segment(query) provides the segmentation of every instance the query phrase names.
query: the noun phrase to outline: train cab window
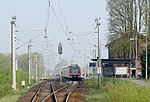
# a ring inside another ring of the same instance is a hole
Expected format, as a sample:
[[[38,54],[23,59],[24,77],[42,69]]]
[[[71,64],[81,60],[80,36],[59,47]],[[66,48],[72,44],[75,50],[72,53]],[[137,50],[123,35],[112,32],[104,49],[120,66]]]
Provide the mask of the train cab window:
[[[72,73],[73,75],[77,75],[78,73],[78,66],[76,65],[77,66],[73,66],[72,69]]]

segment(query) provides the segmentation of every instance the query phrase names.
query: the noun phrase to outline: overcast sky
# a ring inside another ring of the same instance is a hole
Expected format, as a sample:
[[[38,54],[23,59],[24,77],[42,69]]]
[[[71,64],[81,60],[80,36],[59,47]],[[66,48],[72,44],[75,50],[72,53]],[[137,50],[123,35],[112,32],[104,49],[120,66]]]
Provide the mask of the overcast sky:
[[[75,57],[79,57],[75,59],[75,60],[84,62],[83,61],[84,54],[87,58],[87,60],[93,56],[91,53],[94,49],[98,49],[92,45],[97,45],[97,34],[95,28],[95,17],[101,17],[100,24],[101,22],[100,28],[101,42],[102,48],[101,49],[102,58],[107,58],[107,51],[105,47],[107,36],[107,19],[106,4],[106,0],[51,0],[51,6],[49,16],[49,21],[47,20],[48,14],[48,9],[49,5],[48,0],[2,0],[0,3],[0,53],[10,53],[10,24],[12,16],[16,16],[16,23],[18,32],[16,33],[17,39],[18,39],[16,43],[17,47],[21,47],[17,50],[17,54],[27,53],[27,47],[29,39],[33,39],[32,42],[32,51],[44,53],[45,56],[50,56],[49,60],[54,59],[56,60],[51,63],[56,63],[59,58],[57,51],[58,43],[61,42],[63,46],[63,51],[62,58],[71,61]],[[46,50],[45,41],[45,31],[27,31],[30,30],[45,30],[46,21],[48,21],[48,29],[47,33],[49,42],[50,51]],[[70,33],[65,34],[66,26],[69,28]],[[39,36],[35,38],[38,34]],[[69,38],[71,40],[66,40]]]

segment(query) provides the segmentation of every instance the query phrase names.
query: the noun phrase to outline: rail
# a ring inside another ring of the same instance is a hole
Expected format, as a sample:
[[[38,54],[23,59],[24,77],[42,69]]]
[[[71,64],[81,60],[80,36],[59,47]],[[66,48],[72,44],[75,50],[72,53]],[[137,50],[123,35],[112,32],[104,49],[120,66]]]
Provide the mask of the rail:
[[[69,99],[74,90],[78,87],[77,86],[73,89],[67,94],[66,95],[64,102],[68,102]]]

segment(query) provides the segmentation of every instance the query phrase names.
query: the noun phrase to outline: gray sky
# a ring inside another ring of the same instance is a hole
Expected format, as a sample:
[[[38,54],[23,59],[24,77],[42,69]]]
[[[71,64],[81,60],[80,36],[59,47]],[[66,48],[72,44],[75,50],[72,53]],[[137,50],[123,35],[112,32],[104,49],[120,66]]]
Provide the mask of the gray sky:
[[[35,38],[32,42],[32,51],[34,52],[35,51],[43,53],[47,58],[48,60],[55,59],[55,60],[51,62],[52,65],[56,64],[59,58],[60,57],[55,55],[57,55],[57,47],[59,42],[61,42],[63,46],[63,52],[62,57],[63,59],[67,59],[68,61],[72,60],[75,56],[79,58],[73,59],[83,64],[83,60],[84,54],[88,57],[90,58],[93,56],[91,53],[94,49],[98,49],[92,45],[97,45],[97,33],[93,33],[96,31],[95,28],[95,18],[97,17],[101,17],[100,24],[101,22],[100,30],[102,46],[102,58],[107,58],[107,51],[105,47],[103,46],[106,44],[107,32],[107,19],[106,4],[106,0],[50,0],[51,2],[51,6],[53,7],[53,11],[51,7],[50,10],[48,26],[48,30],[47,33],[50,46],[49,44],[48,48],[51,50],[42,50],[47,48],[47,46],[45,46],[45,41],[44,37],[45,33],[42,31],[28,31],[29,29],[32,30],[40,30],[45,28],[47,16],[48,14],[48,0],[2,0],[0,3],[0,10],[1,14],[0,19],[0,53],[10,53],[10,23],[12,15],[17,17],[17,30],[20,31],[16,33],[17,39],[19,39],[17,42],[17,47],[21,47],[17,50],[17,54],[26,53],[27,53],[27,47],[28,43],[26,43],[29,39]],[[67,25],[70,32],[67,35],[70,40],[71,41],[67,40],[67,38],[65,33]],[[90,60],[87,57],[86,61]],[[38,35],[40,35],[36,38],[34,37]],[[23,45],[25,43],[27,44]],[[57,16],[58,18],[55,17]]]

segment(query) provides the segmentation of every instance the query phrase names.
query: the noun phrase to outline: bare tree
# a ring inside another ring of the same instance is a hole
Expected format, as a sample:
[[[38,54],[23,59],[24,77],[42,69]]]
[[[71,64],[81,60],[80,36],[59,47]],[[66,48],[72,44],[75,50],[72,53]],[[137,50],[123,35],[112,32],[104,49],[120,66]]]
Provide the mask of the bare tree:
[[[135,48],[136,41],[135,43],[136,35],[138,38],[138,42],[137,40],[138,47],[138,51],[140,51],[140,46],[139,46],[143,35],[139,32],[141,32],[144,30],[145,26],[145,21],[149,21],[144,18],[148,16],[145,16],[145,5],[147,4],[145,0],[108,0],[107,3],[107,10],[109,13],[109,27],[108,29],[110,33],[108,40],[109,42],[109,47],[112,52],[113,52],[114,56],[114,57],[129,58],[130,54],[130,50],[132,50],[132,58],[135,59]],[[132,49],[130,49],[131,47],[131,43],[130,38],[134,38]],[[149,15],[150,17],[150,13],[149,11]],[[150,0],[148,0],[149,1],[150,3]]]

